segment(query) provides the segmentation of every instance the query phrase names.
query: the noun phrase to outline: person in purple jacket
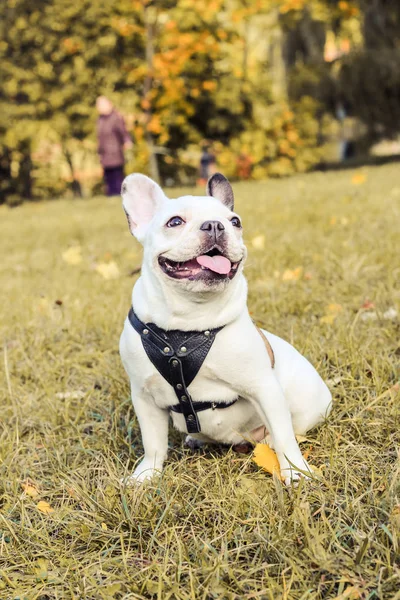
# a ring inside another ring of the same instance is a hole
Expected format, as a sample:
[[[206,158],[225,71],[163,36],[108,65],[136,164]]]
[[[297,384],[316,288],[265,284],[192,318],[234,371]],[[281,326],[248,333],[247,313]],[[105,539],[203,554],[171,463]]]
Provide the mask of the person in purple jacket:
[[[96,107],[99,114],[97,125],[98,147],[98,152],[103,170],[107,196],[119,195],[121,191],[121,187],[124,177],[124,151],[132,147],[132,141],[127,129],[122,115],[116,111],[111,101],[106,96],[101,96],[97,98]]]

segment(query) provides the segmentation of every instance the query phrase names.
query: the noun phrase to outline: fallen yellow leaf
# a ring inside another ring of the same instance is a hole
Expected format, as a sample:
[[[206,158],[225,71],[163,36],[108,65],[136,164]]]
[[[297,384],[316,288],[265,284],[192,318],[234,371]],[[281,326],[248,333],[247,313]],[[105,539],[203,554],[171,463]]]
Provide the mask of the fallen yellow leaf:
[[[40,312],[42,314],[48,314],[48,313],[50,309],[50,303],[47,297],[43,297],[39,299],[37,306],[38,312]]]
[[[102,522],[101,525],[101,529],[105,531],[109,530],[108,529],[107,525],[105,524],[107,523]]]
[[[62,254],[62,257],[65,262],[71,265],[76,265],[82,262],[81,247],[82,246],[72,246]]]
[[[318,467],[309,463],[308,464],[308,465],[312,472],[321,477],[323,477],[323,472],[325,465],[322,465]]]
[[[36,562],[35,568],[34,569],[36,576],[37,581],[42,581],[47,579],[48,575],[48,568],[49,564],[47,559],[43,558],[39,558]]]
[[[54,512],[54,510],[47,501],[43,501],[42,499],[36,506],[37,509],[41,512],[45,514],[50,514]]]
[[[355,600],[359,599],[363,597],[362,591],[358,587],[354,586],[349,586],[351,587],[347,587],[345,591],[341,594],[340,595],[335,597],[334,600]]]
[[[253,237],[251,241],[252,246],[254,249],[261,250],[265,248],[265,236],[263,235],[259,235],[254,237]]]
[[[326,307],[326,314],[320,318],[320,323],[330,324],[329,325],[333,324],[339,313],[343,311],[343,307],[340,304],[332,303]]]
[[[104,279],[109,280],[118,278],[120,276],[120,272],[117,264],[113,261],[106,263],[100,263],[96,266],[96,270]]]
[[[352,184],[355,185],[359,185],[363,184],[367,180],[367,176],[363,173],[356,173],[358,174],[354,174],[351,180]]]
[[[283,272],[282,277],[282,281],[298,281],[301,276],[303,272],[303,267],[300,266],[292,270],[288,269]]]
[[[279,475],[280,469],[279,461],[275,452],[266,444],[258,443],[255,447],[253,455],[253,459],[256,464],[271,474],[275,472]]]
[[[24,492],[27,495],[33,498],[38,497],[39,493],[36,487],[33,483],[27,482],[21,484]]]
[[[337,315],[333,314],[329,314],[331,315],[324,315],[324,316],[320,318],[320,323],[332,325],[335,320]]]
[[[332,303],[328,305],[327,310],[330,313],[337,314],[343,311],[343,309],[342,305],[334,303]]]

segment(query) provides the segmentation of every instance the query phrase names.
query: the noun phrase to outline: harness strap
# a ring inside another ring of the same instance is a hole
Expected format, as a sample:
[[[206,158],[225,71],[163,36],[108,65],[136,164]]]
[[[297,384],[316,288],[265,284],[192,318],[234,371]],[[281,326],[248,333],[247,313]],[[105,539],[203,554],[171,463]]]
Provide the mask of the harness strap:
[[[179,403],[179,412],[184,416],[188,433],[199,433],[201,429],[197,415],[197,411],[212,408],[214,403],[193,402],[187,388],[196,376],[202,365],[214,341],[216,335],[223,327],[201,332],[195,331],[186,332],[177,330],[166,331],[151,323],[144,324],[137,316],[131,307],[128,316],[130,323],[139,334],[146,354],[159,372],[173,388]],[[229,405],[217,404],[222,408]]]
[[[275,357],[274,352],[270,343],[260,328],[253,322],[258,332],[262,338],[271,362],[271,368],[273,369],[275,366]]]
[[[210,409],[214,410],[217,409],[223,409],[228,407],[236,403],[238,399],[236,398],[231,401],[225,403],[206,401],[202,401],[192,402],[196,412],[198,412]],[[172,411],[176,413],[182,413],[181,407],[178,403],[178,405],[174,405],[169,408]]]

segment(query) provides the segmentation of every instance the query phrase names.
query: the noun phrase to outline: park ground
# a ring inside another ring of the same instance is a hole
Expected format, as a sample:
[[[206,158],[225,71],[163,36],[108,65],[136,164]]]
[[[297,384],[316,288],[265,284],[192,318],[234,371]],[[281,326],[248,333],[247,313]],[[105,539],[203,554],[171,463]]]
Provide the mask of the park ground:
[[[335,406],[326,423],[303,440],[300,447],[317,470],[314,478],[289,491],[246,456],[223,448],[194,453],[183,447],[182,435],[171,431],[169,459],[162,479],[140,489],[124,489],[118,481],[132,470],[142,453],[138,426],[129,398],[128,382],[118,357],[118,341],[141,259],[140,246],[130,237],[119,199],[60,200],[46,203],[30,203],[14,209],[0,207],[1,394],[0,433],[0,599],[40,600],[66,599],[251,600],[400,599],[400,496],[399,467],[400,417],[399,386],[400,338],[400,183],[398,165],[392,165],[235,185],[238,212],[242,215],[249,252],[247,267],[250,312],[259,324],[290,341],[311,360],[332,388]]]

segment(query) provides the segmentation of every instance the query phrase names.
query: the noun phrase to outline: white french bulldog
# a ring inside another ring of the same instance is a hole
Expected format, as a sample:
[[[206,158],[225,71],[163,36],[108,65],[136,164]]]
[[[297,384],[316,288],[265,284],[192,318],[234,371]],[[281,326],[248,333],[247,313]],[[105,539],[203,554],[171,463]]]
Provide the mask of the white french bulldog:
[[[247,310],[247,284],[243,274],[243,267],[247,252],[243,242],[241,220],[233,211],[233,191],[225,177],[217,173],[207,183],[207,197],[184,196],[174,200],[168,199],[156,183],[144,175],[132,174],[125,178],[122,188],[123,205],[132,234],[144,245],[144,252],[141,276],[133,287],[132,306],[143,329],[136,330],[127,318],[120,341],[120,354],[131,384],[132,401],[140,426],[145,456],[125,483],[141,482],[161,471],[168,451],[168,424],[170,414],[176,429],[187,433],[188,422],[183,414],[171,411],[170,407],[180,405],[178,393],[153,364],[144,348],[144,339],[154,325],[160,331],[200,332],[208,336],[211,330],[220,328],[197,374],[185,392],[194,403],[212,403],[212,407],[197,413],[200,432],[187,437],[191,441],[239,444],[248,439],[262,439],[268,431],[268,440],[278,456],[282,477],[287,485],[310,471],[298,447],[295,434],[303,435],[326,418],[331,408],[331,393],[312,365],[287,342],[269,332],[263,331],[273,350],[275,365]]]

